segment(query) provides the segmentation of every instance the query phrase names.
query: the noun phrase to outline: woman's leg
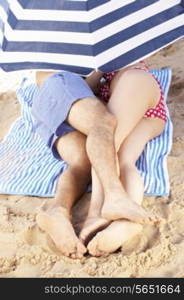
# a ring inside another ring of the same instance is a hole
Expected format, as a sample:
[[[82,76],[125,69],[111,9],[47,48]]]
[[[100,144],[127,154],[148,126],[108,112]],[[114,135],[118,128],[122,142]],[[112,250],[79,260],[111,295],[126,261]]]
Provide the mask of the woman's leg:
[[[71,223],[71,209],[74,204],[82,195],[85,191],[90,179],[91,166],[86,153],[86,137],[78,131],[74,131],[60,138],[56,142],[56,148],[61,157],[69,164],[68,168],[59,176],[57,187],[56,194],[52,204],[48,209],[39,213],[36,219],[39,226],[47,233],[48,233],[62,254],[74,258],[81,258],[86,251],[86,248],[82,244],[77,237]]]
[[[117,151],[118,152],[121,144],[125,141],[126,137],[129,136],[132,131],[141,120],[148,109],[155,106],[158,102],[160,98],[160,88],[154,78],[149,73],[142,70],[130,70],[123,73],[116,78],[112,81],[111,88],[111,96],[107,106],[109,110],[116,118],[118,123],[115,134],[115,143]],[[108,196],[104,198],[104,203],[102,209],[102,216],[109,220],[114,220],[122,218],[126,218],[126,214],[131,221],[141,222],[138,217],[134,216],[137,210],[140,211],[140,206],[130,198],[126,192],[126,196],[122,199],[123,198],[117,198],[116,201]],[[130,203],[134,203],[134,206],[130,206]]]
[[[157,118],[153,119],[149,119],[143,118],[131,133],[125,140],[121,146],[118,154],[119,158],[120,168],[120,174],[121,180],[129,197],[134,201],[140,205],[142,204],[144,189],[143,182],[138,170],[135,165],[137,160],[141,154],[147,142],[153,138],[161,134],[165,126],[165,122]],[[98,232],[96,235],[87,246],[88,250],[91,255],[96,256],[106,255],[115,251],[123,245],[123,243],[132,238],[139,233],[142,229],[142,225],[131,222],[127,220],[118,220],[111,223],[107,228],[102,231]]]
[[[152,139],[161,134],[165,127],[165,121],[158,118],[143,118],[137,125],[131,133],[125,140],[120,147],[118,154],[120,167],[120,175],[121,181],[127,192],[127,193],[132,200],[141,205],[143,199],[144,191],[144,184],[139,172],[136,166],[136,162],[143,150],[147,142]],[[133,189],[132,187],[133,184]]]

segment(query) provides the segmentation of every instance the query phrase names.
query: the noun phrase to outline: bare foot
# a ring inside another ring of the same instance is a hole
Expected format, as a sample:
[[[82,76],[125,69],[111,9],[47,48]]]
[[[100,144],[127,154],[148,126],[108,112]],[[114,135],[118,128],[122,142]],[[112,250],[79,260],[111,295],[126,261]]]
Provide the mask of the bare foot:
[[[48,234],[54,242],[56,246],[61,252],[64,255],[73,258],[82,258],[84,254],[87,251],[85,247],[80,241],[77,237],[71,224],[69,216],[65,210],[64,208],[59,207],[51,209],[45,212],[41,212],[37,215],[36,220],[39,227]]]
[[[102,208],[102,217],[107,219],[108,220],[126,219],[142,224],[152,224],[160,221],[159,220],[159,219],[153,216],[151,216],[139,205],[136,202],[129,200],[128,196],[124,193],[119,193],[119,190],[118,193],[111,193],[109,196],[105,198],[104,204]]]
[[[96,233],[98,231],[103,229],[109,225],[110,223],[111,222],[107,220],[97,216],[92,217],[88,216],[83,225],[83,227],[79,235],[79,238],[82,242],[84,244],[88,243],[89,239],[93,237]]]
[[[129,221],[122,220],[118,221],[115,221],[110,224],[107,228],[102,231],[97,233],[95,237],[90,241],[87,247],[87,248],[89,252],[92,256],[105,256],[116,251],[117,250],[126,242],[131,239],[136,235],[142,230],[142,225],[131,222]]]

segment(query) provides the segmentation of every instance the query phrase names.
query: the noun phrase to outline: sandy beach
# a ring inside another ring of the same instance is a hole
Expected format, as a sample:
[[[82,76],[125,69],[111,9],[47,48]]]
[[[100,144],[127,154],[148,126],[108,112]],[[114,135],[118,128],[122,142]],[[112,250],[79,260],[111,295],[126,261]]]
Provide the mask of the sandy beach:
[[[168,104],[174,127],[174,137],[172,150],[168,158],[168,165],[171,188],[169,197],[145,197],[143,204],[148,211],[152,212],[165,219],[165,223],[160,225],[160,227],[144,226],[143,231],[132,240],[127,241],[120,250],[106,257],[95,258],[88,255],[81,259],[74,260],[63,256],[58,252],[50,239],[37,226],[35,220],[37,206],[40,206],[45,199],[36,197],[21,196],[13,195],[0,195],[0,277],[80,277],[184,277],[184,172],[184,64],[182,63],[184,56],[184,38],[162,50],[148,59],[147,60],[151,68],[159,68],[170,67],[173,72],[172,82],[169,93]],[[20,107],[15,93],[19,80],[27,72],[5,74],[0,72],[0,142],[7,133],[12,123],[20,114]],[[82,218],[75,211],[80,211],[84,215],[89,202],[90,194],[86,194],[74,210],[75,218]],[[52,199],[50,198],[45,200],[49,203]]]

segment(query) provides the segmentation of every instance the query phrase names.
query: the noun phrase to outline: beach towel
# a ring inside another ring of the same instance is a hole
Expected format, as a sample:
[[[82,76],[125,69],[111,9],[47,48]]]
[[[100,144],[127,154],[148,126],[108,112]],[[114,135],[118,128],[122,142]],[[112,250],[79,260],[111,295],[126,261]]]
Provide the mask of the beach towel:
[[[17,97],[21,106],[21,115],[12,125],[7,135],[0,144],[0,194],[6,194],[27,195],[45,197],[53,197],[56,190],[58,176],[67,168],[67,164],[54,158],[50,150],[42,140],[38,134],[33,130],[33,120],[30,112],[32,103],[33,96],[37,88],[34,81],[29,78],[24,78],[17,92]],[[167,157],[171,149],[173,128],[168,109],[167,114],[168,118],[165,129],[161,135],[148,142],[144,150],[136,164],[144,180],[145,191],[145,195],[162,196],[167,196],[169,193],[169,179],[167,167]],[[171,69],[165,69],[161,70],[151,70],[160,82],[163,88],[164,94],[166,99],[171,80]]]

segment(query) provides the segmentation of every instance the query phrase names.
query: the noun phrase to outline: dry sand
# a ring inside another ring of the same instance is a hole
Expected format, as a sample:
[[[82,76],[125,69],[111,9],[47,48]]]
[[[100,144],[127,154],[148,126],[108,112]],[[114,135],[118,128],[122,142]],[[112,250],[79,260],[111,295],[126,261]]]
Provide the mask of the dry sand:
[[[0,277],[184,277],[184,170],[184,54],[184,39],[170,46],[148,59],[151,67],[171,67],[173,71],[172,85],[169,94],[169,106],[174,126],[174,141],[172,151],[168,159],[168,164],[171,186],[170,197],[145,197],[144,202],[144,206],[151,212],[155,212],[166,220],[165,224],[156,229],[149,226],[145,226],[142,233],[132,240],[123,245],[121,250],[104,258],[96,258],[88,256],[80,260],[75,260],[64,257],[59,254],[52,243],[44,233],[39,230],[35,223],[36,208],[41,204],[44,199],[35,197],[0,195]],[[15,95],[15,90],[22,73],[18,74],[1,74],[0,79],[0,141],[7,132],[12,122],[19,116],[20,110],[18,102]],[[83,198],[86,208],[88,204],[89,195]],[[48,203],[53,199],[47,199]]]

